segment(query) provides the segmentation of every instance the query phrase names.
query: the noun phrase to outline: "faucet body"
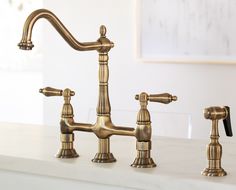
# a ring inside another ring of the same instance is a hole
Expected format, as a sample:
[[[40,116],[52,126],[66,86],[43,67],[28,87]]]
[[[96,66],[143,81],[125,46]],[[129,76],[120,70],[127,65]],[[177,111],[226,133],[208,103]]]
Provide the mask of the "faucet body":
[[[68,158],[79,157],[73,147],[74,135],[74,131],[82,131],[94,133],[98,138],[98,152],[92,161],[100,163],[107,163],[116,161],[113,155],[110,151],[110,137],[113,135],[132,136],[137,138],[137,149],[140,154],[132,166],[137,167],[154,167],[155,164],[150,157],[151,141],[151,124],[149,112],[146,108],[148,100],[164,103],[169,103],[177,98],[166,93],[161,95],[149,96],[145,93],[141,95],[136,95],[136,99],[140,100],[141,109],[140,110],[136,128],[119,126],[115,126],[112,122],[111,117],[111,109],[108,91],[108,83],[109,75],[108,62],[109,58],[108,53],[114,45],[106,36],[106,30],[105,26],[100,26],[100,38],[94,42],[88,42],[82,43],[77,41],[53,13],[45,9],[41,9],[33,12],[27,19],[24,26],[22,39],[20,43],[18,44],[21,49],[26,50],[31,50],[34,46],[31,40],[34,23],[40,18],[44,18],[48,20],[71,47],[79,51],[84,51],[97,50],[99,54],[99,74],[98,72],[99,80],[99,91],[97,109],[96,108],[97,116],[96,124],[82,123],[74,122],[73,106],[70,103],[71,96],[75,93],[69,89],[61,90],[48,87],[40,90],[45,96],[63,96],[65,101],[62,110],[60,125],[61,131],[61,138],[62,146],[57,156],[60,158]]]

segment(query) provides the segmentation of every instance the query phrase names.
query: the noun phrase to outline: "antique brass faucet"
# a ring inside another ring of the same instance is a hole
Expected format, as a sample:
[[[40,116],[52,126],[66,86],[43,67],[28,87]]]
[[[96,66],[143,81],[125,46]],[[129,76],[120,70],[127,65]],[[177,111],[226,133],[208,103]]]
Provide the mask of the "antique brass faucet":
[[[223,176],[227,175],[227,174],[221,166],[222,148],[222,147],[218,140],[219,139],[218,124],[218,120],[223,119],[224,126],[226,134],[226,135],[231,137],[233,135],[232,133],[230,117],[230,108],[226,106],[224,107],[210,107],[205,109],[204,112],[204,118],[212,120],[212,124],[211,137],[210,135],[211,140],[209,145],[207,147],[208,167],[203,170],[202,175],[207,176]]]
[[[61,140],[62,146],[57,156],[60,158],[69,158],[78,157],[78,155],[73,147],[74,135],[73,131],[80,131],[93,132],[99,139],[98,147],[98,152],[92,161],[99,163],[104,163],[115,162],[116,160],[110,150],[110,142],[109,137],[113,135],[132,136],[136,137],[137,141],[137,157],[132,165],[134,167],[147,168],[156,166],[150,155],[151,145],[151,124],[149,111],[147,109],[147,102],[150,101],[164,103],[166,104],[177,100],[177,97],[167,93],[154,95],[149,95],[145,93],[137,94],[135,98],[140,101],[141,108],[138,113],[136,129],[126,127],[116,126],[112,123],[111,116],[111,109],[108,91],[108,79],[109,75],[108,64],[108,52],[114,45],[110,40],[106,38],[106,30],[105,26],[100,26],[100,37],[97,41],[82,43],[77,41],[53,13],[45,9],[41,9],[33,12],[27,19],[24,26],[22,39],[20,43],[18,44],[21,49],[26,50],[31,50],[33,46],[31,39],[34,23],[40,18],[46,18],[55,28],[59,33],[71,47],[77,50],[82,51],[97,50],[99,53],[99,95],[97,109],[97,120],[95,124],[79,123],[74,122],[73,115],[73,109],[70,103],[71,96],[74,96],[75,93],[69,89],[61,90],[48,87],[40,90],[45,96],[63,96],[65,101],[63,106],[60,123],[61,131]]]

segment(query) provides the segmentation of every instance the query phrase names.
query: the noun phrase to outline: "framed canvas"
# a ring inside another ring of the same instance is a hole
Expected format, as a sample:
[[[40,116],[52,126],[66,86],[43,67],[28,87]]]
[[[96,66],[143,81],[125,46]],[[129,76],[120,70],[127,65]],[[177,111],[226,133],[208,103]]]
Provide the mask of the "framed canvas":
[[[137,20],[137,55],[140,60],[148,62],[166,62],[211,63],[236,63],[236,0],[136,0]]]

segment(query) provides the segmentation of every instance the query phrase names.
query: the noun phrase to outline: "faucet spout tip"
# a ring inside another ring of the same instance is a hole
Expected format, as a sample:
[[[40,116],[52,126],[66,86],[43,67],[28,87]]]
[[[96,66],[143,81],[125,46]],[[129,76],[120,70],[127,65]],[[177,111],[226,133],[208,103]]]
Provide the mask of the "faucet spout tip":
[[[26,41],[22,40],[18,45],[20,49],[25,50],[32,50],[32,49],[34,46],[32,42],[30,41]]]

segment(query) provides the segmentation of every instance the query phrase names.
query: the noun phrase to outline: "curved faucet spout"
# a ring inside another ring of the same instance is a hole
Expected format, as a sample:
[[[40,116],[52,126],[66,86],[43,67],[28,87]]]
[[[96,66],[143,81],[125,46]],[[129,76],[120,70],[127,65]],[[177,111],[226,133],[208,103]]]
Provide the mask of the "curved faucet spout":
[[[114,45],[113,43],[108,40],[105,36],[106,31],[105,26],[101,26],[100,32],[101,36],[97,41],[93,42],[86,42],[82,43],[76,40],[73,36],[62,23],[53,13],[48,10],[44,9],[38,9],[30,14],[26,20],[24,26],[23,30],[22,39],[20,43],[17,45],[21,48],[19,49],[27,50],[31,50],[34,46],[31,40],[32,34],[32,30],[35,23],[38,19],[43,18],[47,19],[54,27],[58,32],[70,46],[76,50],[83,51],[96,50],[100,51],[105,48],[108,52]],[[101,38],[103,38],[104,39],[102,41]],[[104,40],[105,37],[106,40]]]

